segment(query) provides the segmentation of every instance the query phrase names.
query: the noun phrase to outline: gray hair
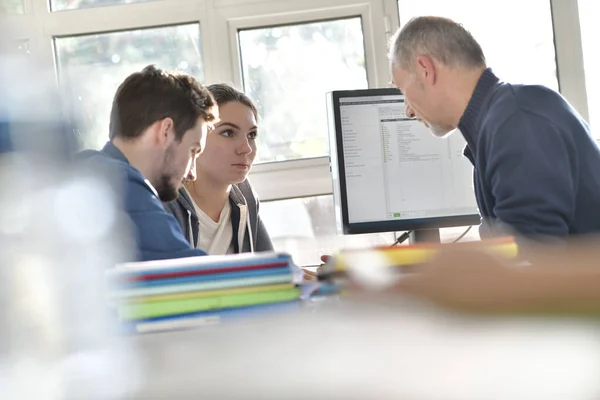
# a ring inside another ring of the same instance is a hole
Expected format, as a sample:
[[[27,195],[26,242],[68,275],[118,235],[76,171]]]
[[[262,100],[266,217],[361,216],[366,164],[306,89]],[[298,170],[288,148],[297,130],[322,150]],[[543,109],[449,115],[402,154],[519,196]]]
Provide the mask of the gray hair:
[[[469,32],[460,24],[446,18],[431,16],[414,17],[395,33],[390,41],[389,52],[389,58],[393,65],[413,71],[412,61],[419,55],[426,55],[431,57],[445,65],[450,67],[477,68],[486,66],[486,60],[480,45]]]

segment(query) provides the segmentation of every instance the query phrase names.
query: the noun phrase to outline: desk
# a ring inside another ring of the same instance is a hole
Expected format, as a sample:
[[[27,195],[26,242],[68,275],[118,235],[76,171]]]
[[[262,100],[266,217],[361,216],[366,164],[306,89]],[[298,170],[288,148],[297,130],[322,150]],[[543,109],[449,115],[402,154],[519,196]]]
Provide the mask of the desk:
[[[148,335],[121,339],[137,349],[138,360],[144,368],[142,386],[134,398],[153,399],[177,398],[234,399],[441,399],[480,400],[485,399],[568,400],[600,398],[600,325],[589,321],[558,319],[487,318],[453,314],[401,299],[377,304],[370,302],[326,302],[316,307],[308,307],[295,313],[189,331]]]

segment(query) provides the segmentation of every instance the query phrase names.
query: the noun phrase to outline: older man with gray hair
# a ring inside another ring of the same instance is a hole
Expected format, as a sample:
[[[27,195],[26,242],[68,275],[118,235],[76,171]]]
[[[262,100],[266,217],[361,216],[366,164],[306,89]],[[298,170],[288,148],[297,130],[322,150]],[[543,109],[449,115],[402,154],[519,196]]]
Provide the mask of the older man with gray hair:
[[[487,67],[485,57],[479,44],[463,26],[449,19],[438,17],[419,17],[411,20],[396,33],[390,43],[390,65],[394,84],[405,94],[407,115],[417,118],[427,125],[435,136],[443,137],[458,128],[467,142],[465,156],[474,164],[474,189],[482,219],[481,236],[510,234],[539,240],[600,232],[600,151],[590,134],[588,125],[560,94],[546,87],[535,85],[519,85],[503,82]]]

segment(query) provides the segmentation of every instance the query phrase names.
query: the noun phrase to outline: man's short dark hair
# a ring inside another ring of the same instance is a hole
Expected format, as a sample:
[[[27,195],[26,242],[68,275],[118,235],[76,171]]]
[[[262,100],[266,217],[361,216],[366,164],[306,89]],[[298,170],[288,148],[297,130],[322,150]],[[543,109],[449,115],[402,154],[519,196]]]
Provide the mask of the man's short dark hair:
[[[112,106],[110,120],[109,137],[111,141],[117,137],[133,139],[141,135],[144,130],[154,123],[168,117],[173,120],[176,140],[180,141],[185,133],[196,125],[198,117],[207,122],[214,120],[213,109],[217,104],[210,92],[194,78],[188,74],[168,72],[158,68],[153,65],[149,65],[140,72],[136,72],[127,77],[119,87],[115,95]]]

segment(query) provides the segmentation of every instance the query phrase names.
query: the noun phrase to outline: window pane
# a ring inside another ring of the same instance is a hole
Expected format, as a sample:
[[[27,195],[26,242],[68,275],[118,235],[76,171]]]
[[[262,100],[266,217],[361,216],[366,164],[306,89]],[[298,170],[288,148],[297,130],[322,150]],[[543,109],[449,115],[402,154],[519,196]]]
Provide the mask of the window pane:
[[[239,31],[239,38],[245,92],[257,102],[261,115],[257,157],[258,161],[269,161],[328,155],[326,106],[325,93],[334,90],[368,88],[365,64],[365,55],[361,19],[356,18]]]
[[[488,64],[501,79],[513,83],[542,84],[558,91],[554,42],[550,0],[508,0],[491,4],[487,1],[475,0],[419,0],[398,0],[401,26],[412,17],[422,15],[433,15],[447,17],[461,23],[471,32],[482,47]]]
[[[78,9],[97,7],[108,6],[112,6],[132,3],[145,2],[154,0],[50,0],[51,11],[58,11]]]
[[[168,70],[178,70],[191,74],[201,81],[204,81],[200,32],[198,23],[185,25],[61,38],[55,39],[55,47],[59,70],[61,85],[80,124],[79,129],[82,133],[87,148],[100,148],[108,139],[109,118],[112,100],[118,86],[130,73],[139,71],[151,63]]]
[[[596,27],[600,16],[600,3],[596,0],[578,0],[579,14],[584,61],[586,88],[588,103],[589,121],[592,128],[592,132],[596,132],[596,136],[600,135],[600,95],[599,97],[600,80],[598,76],[598,71],[600,67],[600,55],[597,48],[597,38],[598,28]]]
[[[24,0],[0,0],[0,15],[9,15],[24,14]]]
[[[261,202],[261,217],[270,235],[276,250],[290,253],[298,265],[314,265],[320,263],[320,256],[324,254],[334,254],[342,249],[371,247],[383,245],[391,245],[395,240],[394,233],[383,233],[356,235],[336,235],[333,195],[266,202]],[[466,229],[466,227],[440,229],[441,240],[445,242],[452,241],[459,237]],[[475,226],[461,241],[479,240],[478,230]]]

